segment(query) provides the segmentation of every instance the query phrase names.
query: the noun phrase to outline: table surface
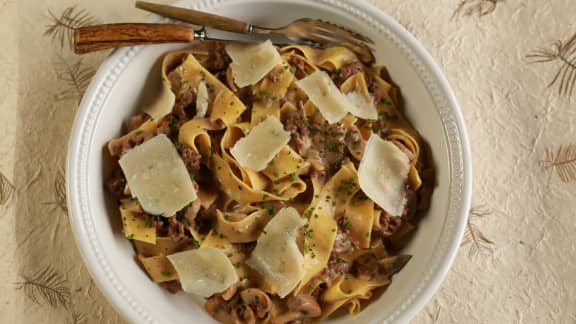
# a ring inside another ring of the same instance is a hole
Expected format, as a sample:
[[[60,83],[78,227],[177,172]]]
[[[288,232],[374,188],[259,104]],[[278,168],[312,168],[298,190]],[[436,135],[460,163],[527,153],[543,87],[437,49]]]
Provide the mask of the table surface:
[[[474,167],[473,207],[465,241],[450,272],[438,292],[412,323],[576,323],[576,152],[576,91],[562,90],[562,78],[576,80],[576,44],[567,45],[576,32],[576,0],[537,1],[501,0],[371,0],[375,5],[396,19],[422,42],[447,76],[461,105],[469,133]],[[146,16],[132,8],[133,1],[99,0],[0,0],[0,38],[5,45],[0,52],[0,182],[0,238],[0,268],[4,279],[0,281],[0,323],[123,323],[121,318],[98,291],[81,261],[67,220],[63,174],[68,136],[87,78],[104,58],[106,54],[93,54],[80,59],[72,54],[67,43],[44,34],[54,17],[59,17],[72,5],[100,22],[139,21]],[[33,284],[38,280],[61,288],[63,299],[53,298],[47,303]],[[560,78],[551,84],[558,72]]]

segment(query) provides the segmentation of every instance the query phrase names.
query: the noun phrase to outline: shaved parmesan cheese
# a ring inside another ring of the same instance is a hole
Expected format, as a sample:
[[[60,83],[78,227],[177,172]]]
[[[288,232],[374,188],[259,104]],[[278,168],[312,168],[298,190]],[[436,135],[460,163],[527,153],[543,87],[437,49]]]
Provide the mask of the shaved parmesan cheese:
[[[277,117],[269,116],[257,125],[246,136],[237,141],[230,151],[231,155],[239,162],[242,167],[258,172],[264,170],[268,164],[282,149],[290,141],[290,133],[284,130],[283,125]]]
[[[336,86],[326,72],[318,70],[295,83],[303,90],[310,100],[318,109],[324,118],[331,124],[333,124],[339,121],[347,114],[348,110],[349,102],[347,98]]]
[[[292,207],[288,207],[280,210],[276,215],[265,227],[257,242],[257,244],[250,257],[245,263],[263,275],[267,283],[272,286],[272,292],[276,293],[282,298],[288,295],[296,286],[304,276],[304,258],[298,248],[296,241],[296,234],[298,229],[306,224],[306,220],[300,217],[299,213]]]
[[[185,166],[174,145],[165,134],[161,134],[133,148],[120,158],[119,163],[126,178],[133,197],[137,198],[144,211],[150,214],[156,215],[171,216],[197,198],[195,189]]]
[[[350,92],[345,95],[349,102],[348,111],[355,116],[365,119],[376,120],[378,119],[378,113],[372,97],[367,98],[359,92],[353,91],[355,92]]]
[[[408,157],[396,145],[373,134],[367,142],[362,160],[359,165],[358,176],[360,187],[364,193],[385,211],[392,216],[400,216],[403,212],[406,201],[405,192],[405,185],[407,180],[410,164]]]
[[[207,81],[203,80],[199,83],[196,93],[196,118],[205,118],[206,115],[208,110],[209,96],[207,88],[206,82]]]
[[[171,262],[177,273],[183,290],[188,293],[198,295],[205,298],[224,291],[234,284],[239,280],[238,276],[233,265],[227,256],[219,249],[212,247],[202,247],[195,250],[189,250],[167,256],[168,260]]]
[[[226,46],[226,51],[232,60],[231,66],[233,75],[235,82],[239,87],[243,87],[255,84],[270,72],[274,67],[282,62],[282,58],[269,39],[265,42],[256,44],[243,45],[245,44],[232,43]]]

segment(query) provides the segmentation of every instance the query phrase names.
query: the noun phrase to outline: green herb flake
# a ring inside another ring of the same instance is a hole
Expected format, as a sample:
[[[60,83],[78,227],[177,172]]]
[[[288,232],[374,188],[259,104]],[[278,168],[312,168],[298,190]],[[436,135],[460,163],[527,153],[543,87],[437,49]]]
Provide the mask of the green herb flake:
[[[345,230],[350,230],[352,226],[351,222],[350,221],[347,217],[344,217],[342,223],[342,228]]]

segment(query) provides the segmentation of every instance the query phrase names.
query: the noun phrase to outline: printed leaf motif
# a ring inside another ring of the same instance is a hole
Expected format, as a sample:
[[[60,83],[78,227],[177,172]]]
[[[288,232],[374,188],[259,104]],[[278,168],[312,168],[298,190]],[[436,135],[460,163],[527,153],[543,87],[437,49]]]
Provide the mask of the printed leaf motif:
[[[72,324],[86,324],[87,322],[86,314],[79,312],[73,309],[70,313],[70,318],[67,322],[67,323]]]
[[[491,214],[491,211],[486,210],[481,206],[476,207],[472,207],[468,218],[466,230],[463,241],[462,242],[462,246],[466,245],[470,245],[469,253],[469,257],[474,257],[485,254],[489,254],[493,252],[492,247],[494,242],[489,239],[483,234],[475,223],[478,219],[483,218]]]
[[[56,64],[56,70],[57,78],[65,83],[66,88],[58,94],[57,99],[62,100],[68,100],[75,99],[79,103],[86,89],[95,73],[95,69],[92,67],[87,67],[81,58],[77,58],[72,62],[61,57],[60,57]]]
[[[41,305],[47,305],[54,307],[66,306],[69,302],[71,294],[69,288],[65,285],[66,281],[60,274],[50,267],[47,268],[31,277],[24,276],[24,281],[16,283],[16,289],[23,290],[26,296],[31,299],[34,303]]]
[[[551,168],[555,170],[559,177],[562,182],[567,183],[572,181],[576,181],[576,144],[572,144],[568,145],[561,145],[555,150],[551,148],[546,148],[546,159],[541,162],[546,169]]]
[[[59,16],[57,16],[49,10],[48,13],[51,24],[47,25],[44,34],[46,36],[50,36],[52,40],[59,43],[62,49],[68,43],[69,48],[73,50],[73,36],[75,28],[97,24],[97,19],[93,17],[90,13],[83,9],[78,9],[74,6],[66,8]]]
[[[505,0],[462,0],[452,15],[452,19],[458,16],[471,16],[476,14],[480,17],[487,15],[495,11],[497,4]]]
[[[549,48],[540,48],[527,55],[527,57],[531,63],[560,63],[557,71],[554,77],[548,86],[551,87],[555,85],[558,87],[558,94],[561,96],[568,96],[570,99],[576,86],[576,33],[568,41],[564,42],[558,40]]]
[[[8,179],[4,174],[0,173],[0,205],[3,205],[8,202],[15,192],[15,187]]]
[[[428,315],[430,319],[432,324],[440,323],[439,321],[441,310],[440,306],[438,302],[439,301],[434,301],[434,304],[428,308]]]
[[[66,192],[64,170],[59,170],[56,174],[54,181],[54,187],[55,201],[44,203],[51,205],[55,205],[65,212],[67,211]]]

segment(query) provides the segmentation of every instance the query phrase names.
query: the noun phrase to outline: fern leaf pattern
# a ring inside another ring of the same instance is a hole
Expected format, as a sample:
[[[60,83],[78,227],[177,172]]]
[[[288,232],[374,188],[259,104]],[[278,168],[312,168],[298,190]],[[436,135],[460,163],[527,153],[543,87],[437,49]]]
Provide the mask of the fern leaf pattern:
[[[562,41],[557,41],[553,43],[551,47],[537,49],[530,53],[526,56],[530,63],[555,63],[559,66],[554,77],[547,87],[557,86],[557,91],[560,96],[566,96],[570,98],[573,94],[576,86],[576,33],[571,38],[564,42]]]
[[[59,170],[56,174],[54,180],[54,188],[55,200],[44,204],[54,205],[61,209],[62,211],[67,212],[67,205],[66,188],[64,170]]]
[[[83,9],[78,9],[74,6],[72,6],[67,8],[58,16],[49,10],[48,13],[50,24],[46,26],[46,29],[44,33],[45,36],[49,36],[63,48],[67,44],[71,50],[73,47],[73,34],[75,28],[96,24],[98,20],[92,16],[89,12]]]
[[[479,206],[477,207],[472,207],[469,215],[462,245],[470,245],[469,252],[469,257],[473,258],[481,255],[485,255],[493,253],[493,248],[494,242],[485,236],[476,223],[477,220],[486,217],[492,213],[483,206]]]
[[[555,170],[561,181],[565,183],[576,181],[576,144],[570,144],[568,145],[561,145],[554,149],[550,147],[546,149],[546,158],[540,162],[545,168]]]
[[[7,203],[15,193],[15,187],[4,174],[0,173],[0,205],[3,205]]]
[[[487,15],[495,11],[497,4],[505,0],[462,0],[457,7],[452,16],[452,20],[453,19],[458,16],[469,16],[476,15],[480,17]]]
[[[39,305],[48,305],[52,307],[56,307],[65,306],[69,304],[71,294],[69,289],[66,285],[66,279],[51,267],[44,268],[45,269],[30,277],[23,275],[24,281],[16,283],[16,289],[22,290],[27,297],[33,302]]]
[[[57,95],[56,99],[61,100],[75,100],[79,103],[86,89],[95,73],[95,69],[93,67],[85,65],[82,59],[76,59],[72,62],[61,57],[60,57],[56,63],[56,72],[57,78],[65,84],[66,88]]]

